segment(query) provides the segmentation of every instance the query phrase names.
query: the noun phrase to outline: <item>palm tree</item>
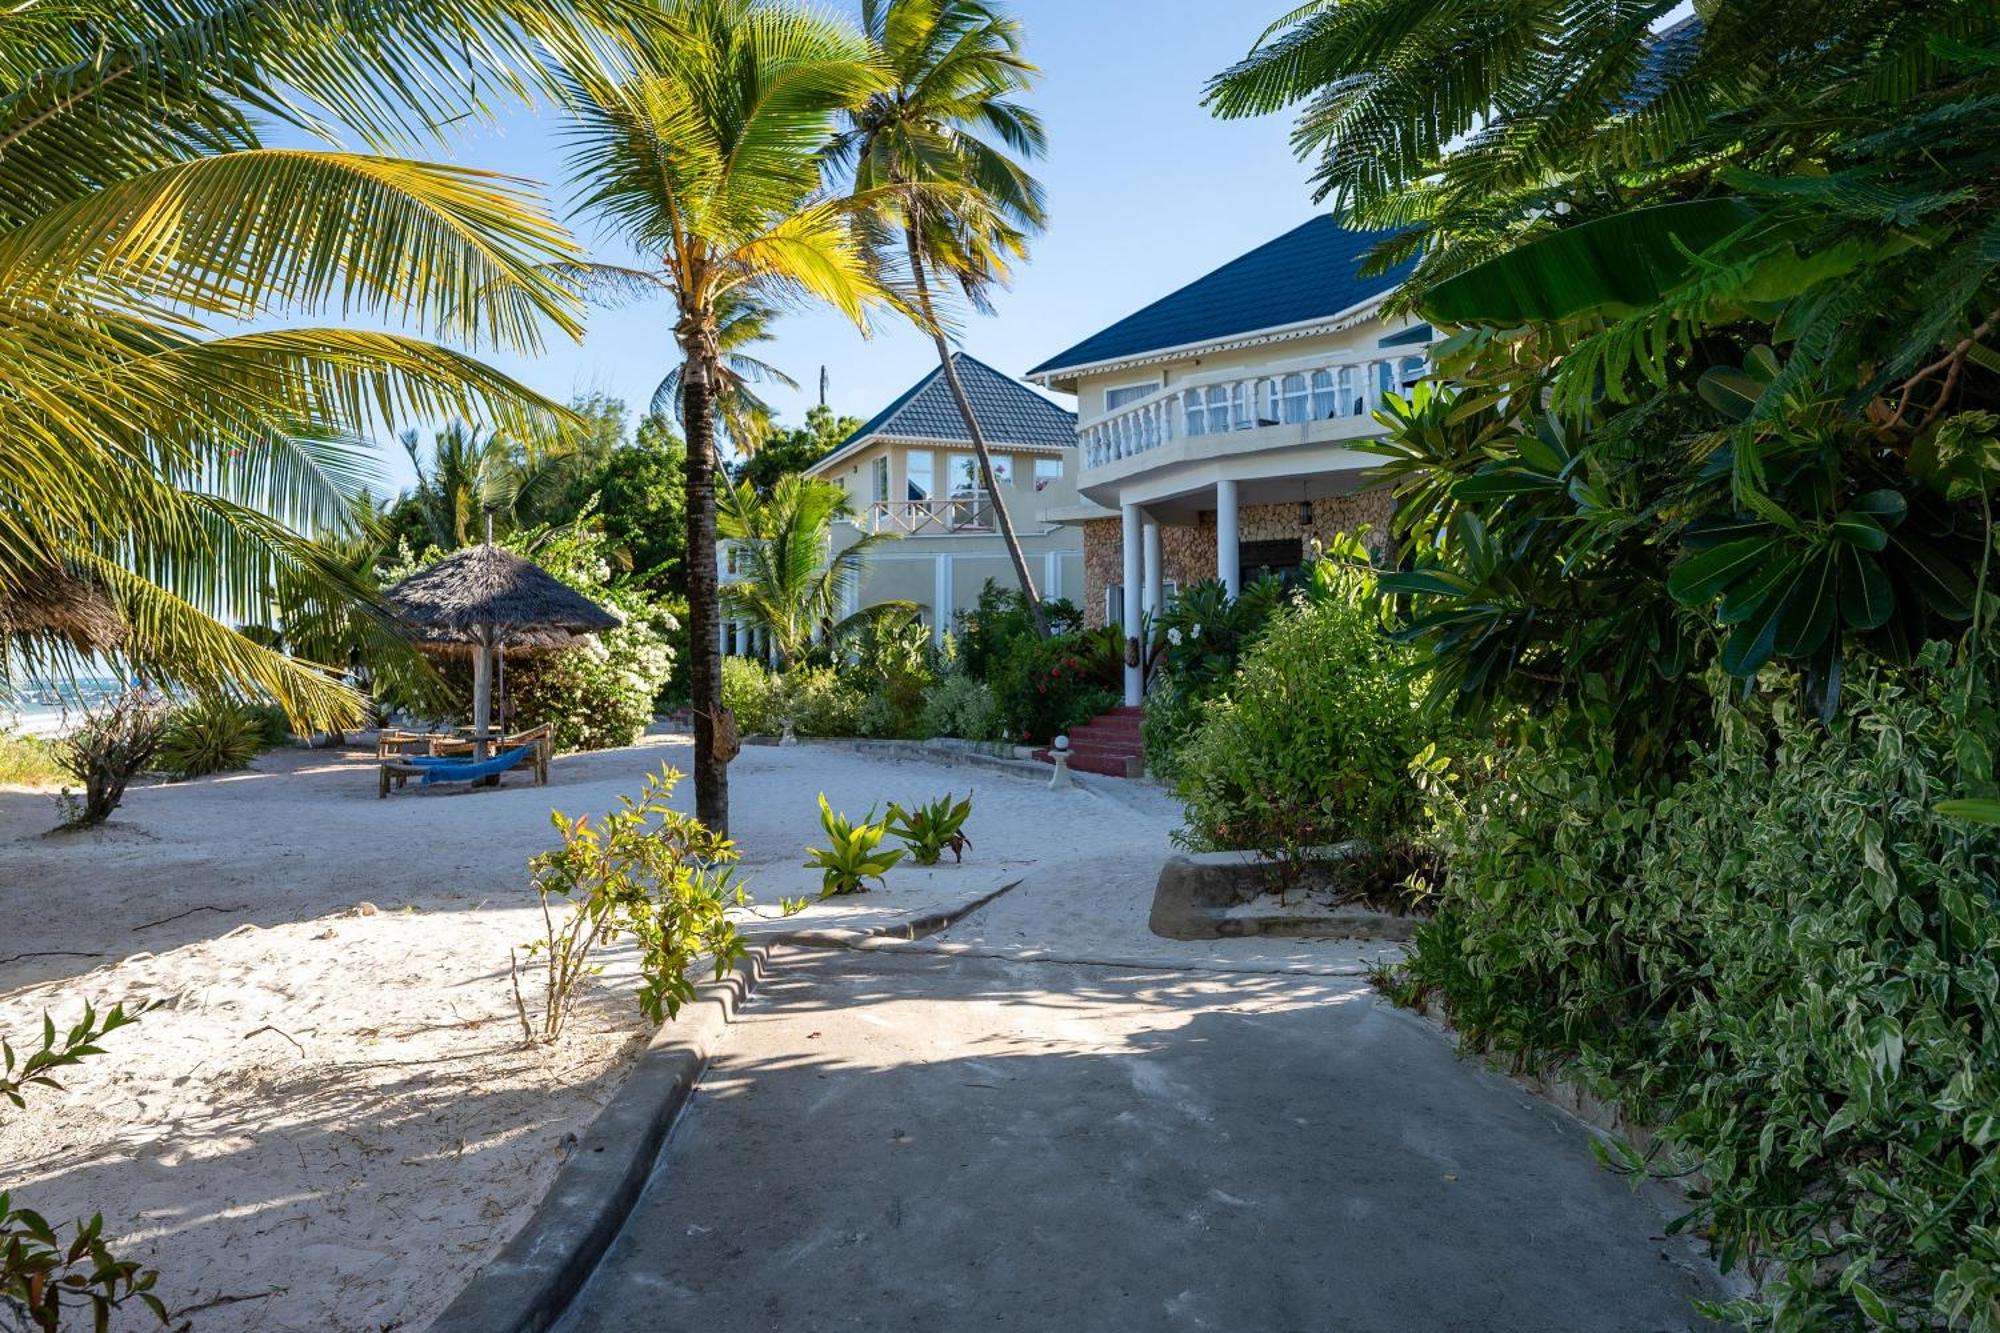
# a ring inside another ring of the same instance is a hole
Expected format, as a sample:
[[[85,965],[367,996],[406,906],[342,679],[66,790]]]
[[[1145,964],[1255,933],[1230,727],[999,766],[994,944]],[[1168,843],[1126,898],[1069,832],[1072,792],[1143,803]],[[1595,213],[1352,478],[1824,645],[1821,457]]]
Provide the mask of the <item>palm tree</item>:
[[[715,722],[721,713],[715,485],[720,391],[724,382],[721,325],[733,294],[775,303],[803,299],[830,304],[864,328],[867,307],[887,298],[850,224],[851,205],[823,188],[824,151],[840,114],[880,86],[860,35],[818,14],[753,0],[684,0],[663,10],[645,35],[635,70],[620,78],[574,75],[573,175],[582,182],[579,209],[596,215],[645,258],[645,268],[592,270],[598,281],[671,297],[675,313],[672,333],[681,362],[681,408],[687,445],[690,683],[695,724],[694,774],[698,817],[719,833],[728,829],[727,771],[715,745]]]
[[[1023,57],[1020,24],[986,0],[862,0],[863,27],[893,82],[854,111],[834,155],[853,161],[856,196],[874,200],[889,248],[897,246],[911,286],[917,323],[933,338],[945,380],[962,417],[1002,539],[1040,634],[1049,633],[1041,600],[994,473],[988,446],[956,367],[931,278],[944,277],[979,311],[989,311],[988,292],[1007,277],[1009,262],[1025,255],[1027,234],[1046,221],[1042,188],[1017,160],[1041,155],[1046,144],[1038,116],[1010,98],[1030,86],[1039,69]]]
[[[90,6],[17,7],[0,27],[0,328],[0,630],[0,689],[12,660],[33,673],[73,671],[98,651],[162,683],[273,696],[304,726],[352,721],[360,701],[332,675],[230,630],[220,617],[251,619],[279,583],[365,604],[367,593],[335,554],[304,534],[343,531],[371,459],[357,440],[387,418],[469,413],[519,422],[555,407],[460,352],[420,337],[533,349],[545,324],[577,333],[576,297],[550,271],[574,255],[566,236],[520,183],[479,171],[348,152],[264,148],[251,115],[329,131],[328,116],[372,146],[393,145],[480,108],[481,88],[514,94],[535,86],[545,46],[585,61],[578,34],[611,0],[593,0],[554,19],[533,0],[367,0],[343,6],[337,31],[320,0],[103,0]],[[214,333],[282,310],[335,312],[338,327]],[[360,331],[349,317],[397,320],[411,333]],[[50,603],[48,588],[72,588],[71,609],[109,614],[75,616]]]
[[[737,545],[742,579],[722,586],[722,603],[734,616],[767,628],[783,664],[795,663],[817,643],[830,642],[884,614],[913,614],[919,609],[907,602],[874,603],[848,616],[840,615],[876,547],[896,539],[893,534],[866,534],[840,552],[830,554],[834,521],[852,514],[849,496],[841,486],[792,474],[778,480],[767,499],[746,482],[725,488],[721,494],[717,532]]]
[[[770,437],[776,417],[772,407],[750,386],[768,382],[796,391],[799,384],[779,368],[749,353],[744,349],[772,340],[771,325],[777,315],[775,309],[736,288],[718,302],[717,346],[720,352],[717,381],[717,414],[720,420],[720,435],[740,457],[753,457]],[[681,366],[676,365],[663,377],[651,401],[651,411],[675,419],[680,415]]]

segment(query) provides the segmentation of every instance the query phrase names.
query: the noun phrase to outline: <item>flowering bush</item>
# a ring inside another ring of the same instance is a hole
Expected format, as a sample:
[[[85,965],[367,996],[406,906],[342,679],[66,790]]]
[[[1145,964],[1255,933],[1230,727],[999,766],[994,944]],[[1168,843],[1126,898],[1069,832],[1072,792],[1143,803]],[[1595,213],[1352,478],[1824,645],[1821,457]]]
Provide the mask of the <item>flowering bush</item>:
[[[983,682],[962,674],[952,674],[943,678],[924,695],[921,717],[921,730],[925,736],[943,736],[976,741],[998,740],[1002,737],[1003,723],[998,703],[991,688]]]
[[[1117,705],[1122,662],[1122,640],[1116,626],[1100,630],[1055,635],[1046,640],[1019,640],[997,669],[992,681],[1009,739],[1036,745]]]

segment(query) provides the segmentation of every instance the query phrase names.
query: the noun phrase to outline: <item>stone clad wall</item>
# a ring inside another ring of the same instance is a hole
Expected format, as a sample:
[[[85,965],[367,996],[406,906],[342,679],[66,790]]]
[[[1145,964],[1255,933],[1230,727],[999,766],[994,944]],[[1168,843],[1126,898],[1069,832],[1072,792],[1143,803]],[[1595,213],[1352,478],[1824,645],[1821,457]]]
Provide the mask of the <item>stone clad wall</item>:
[[[1379,554],[1388,544],[1392,500],[1388,490],[1377,489],[1312,501],[1312,526],[1301,529],[1298,504],[1244,505],[1239,514],[1239,543],[1296,538],[1321,542],[1368,526],[1367,544]],[[1081,605],[1088,626],[1097,627],[1105,623],[1105,589],[1123,581],[1121,523],[1116,520],[1097,520],[1083,524],[1085,585]],[[1214,511],[1201,512],[1198,526],[1167,526],[1162,528],[1164,577],[1183,586],[1216,576]]]

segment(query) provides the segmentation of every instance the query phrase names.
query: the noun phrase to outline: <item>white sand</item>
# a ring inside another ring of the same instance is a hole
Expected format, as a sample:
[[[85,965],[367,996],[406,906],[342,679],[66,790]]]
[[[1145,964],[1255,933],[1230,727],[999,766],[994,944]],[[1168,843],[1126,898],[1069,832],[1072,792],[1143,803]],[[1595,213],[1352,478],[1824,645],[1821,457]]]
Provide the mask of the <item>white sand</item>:
[[[614,965],[555,1049],[525,1048],[513,1013],[506,950],[540,933],[524,863],[555,840],[547,811],[603,811],[662,762],[688,762],[686,739],[662,736],[632,749],[558,760],[552,787],[449,794],[411,790],[377,802],[372,768],[355,755],[281,751],[243,775],[133,790],[109,827],[81,834],[46,834],[54,819],[47,795],[0,790],[0,1034],[30,1041],[46,1008],[69,1020],[83,1001],[156,998],[165,1003],[21,1112],[0,1111],[0,1182],[55,1221],[102,1211],[120,1252],[160,1269],[159,1295],[203,1331],[420,1329],[508,1237],[547,1187],[570,1139],[606,1100],[646,1037],[625,973]],[[818,835],[815,793],[857,816],[874,804],[976,789],[967,865],[893,873],[888,890],[815,907],[788,925],[871,925],[972,900],[1005,883],[1027,880],[958,939],[997,948],[1061,939],[1081,948],[1137,948],[1174,808],[1152,789],[1059,792],[989,771],[891,762],[812,745],[748,750],[732,770],[733,827],[761,902],[816,889],[801,850]],[[1321,947],[1289,940],[1240,961],[1300,964]],[[1170,958],[1228,962],[1229,949],[1151,941]]]

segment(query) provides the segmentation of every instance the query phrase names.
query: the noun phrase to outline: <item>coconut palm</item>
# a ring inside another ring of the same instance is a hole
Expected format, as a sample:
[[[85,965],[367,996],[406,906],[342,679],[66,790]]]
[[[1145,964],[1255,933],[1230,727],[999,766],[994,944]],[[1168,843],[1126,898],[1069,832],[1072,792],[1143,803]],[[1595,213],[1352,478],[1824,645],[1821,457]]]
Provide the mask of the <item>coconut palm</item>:
[[[750,386],[770,382],[795,391],[799,386],[788,374],[744,350],[771,340],[775,309],[738,289],[728,293],[718,304],[717,346],[720,352],[717,381],[717,409],[721,436],[741,458],[755,455],[769,438],[776,418],[773,408]],[[680,416],[681,367],[676,365],[664,376],[653,397],[650,410],[672,420]]]
[[[663,9],[645,35],[635,70],[621,78],[575,76],[572,175],[581,182],[579,210],[596,216],[644,258],[644,268],[592,270],[597,282],[670,297],[675,314],[670,330],[682,365],[680,401],[687,447],[690,685],[696,723],[694,771],[698,817],[720,833],[728,828],[727,772],[715,748],[715,720],[721,713],[715,486],[722,363],[721,324],[733,294],[769,303],[803,301],[829,304],[863,327],[869,305],[887,299],[849,222],[852,206],[823,188],[824,151],[840,114],[880,86],[865,43],[850,27],[809,11],[750,0],[684,0]]]
[[[357,439],[389,417],[465,413],[518,421],[554,407],[468,356],[427,339],[532,349],[546,324],[577,332],[576,300],[550,269],[574,255],[565,235],[521,183],[473,170],[343,151],[265,148],[252,115],[389,146],[481,108],[483,92],[527,93],[547,48],[584,64],[583,26],[611,0],[592,0],[557,17],[530,0],[356,0],[331,23],[323,0],[102,0],[90,6],[14,7],[0,27],[0,453],[0,683],[10,661],[33,672],[75,670],[89,652],[106,653],[161,683],[269,694],[305,725],[351,721],[360,701],[330,675],[231,631],[219,617],[252,618],[279,581],[332,598],[367,600],[340,560],[303,534],[343,530],[371,460]],[[215,332],[285,310],[337,314],[337,327]],[[388,319],[409,332],[366,332],[352,323]],[[46,592],[73,588],[69,614]]]
[[[874,603],[850,615],[842,615],[876,547],[896,539],[893,534],[866,534],[838,553],[831,552],[834,521],[852,515],[850,498],[840,485],[790,474],[777,481],[767,499],[745,482],[721,490],[717,532],[736,546],[740,578],[721,587],[722,604],[735,617],[768,629],[781,661],[789,666],[818,643],[830,642],[885,614],[913,614],[919,609],[907,602]]]
[[[990,289],[1007,278],[1010,263],[1025,255],[1027,235],[1046,221],[1042,189],[1018,160],[1042,154],[1046,139],[1037,115],[1011,98],[1030,87],[1039,70],[1023,57],[1020,23],[986,0],[863,0],[863,26],[892,82],[855,110],[835,150],[836,159],[853,161],[856,195],[876,201],[877,247],[892,250],[914,293],[913,315],[933,340],[945,379],[964,423],[1001,536],[1040,633],[1049,632],[1042,604],[994,473],[988,445],[957,371],[933,278],[941,278],[957,288],[975,309],[987,312]]]

